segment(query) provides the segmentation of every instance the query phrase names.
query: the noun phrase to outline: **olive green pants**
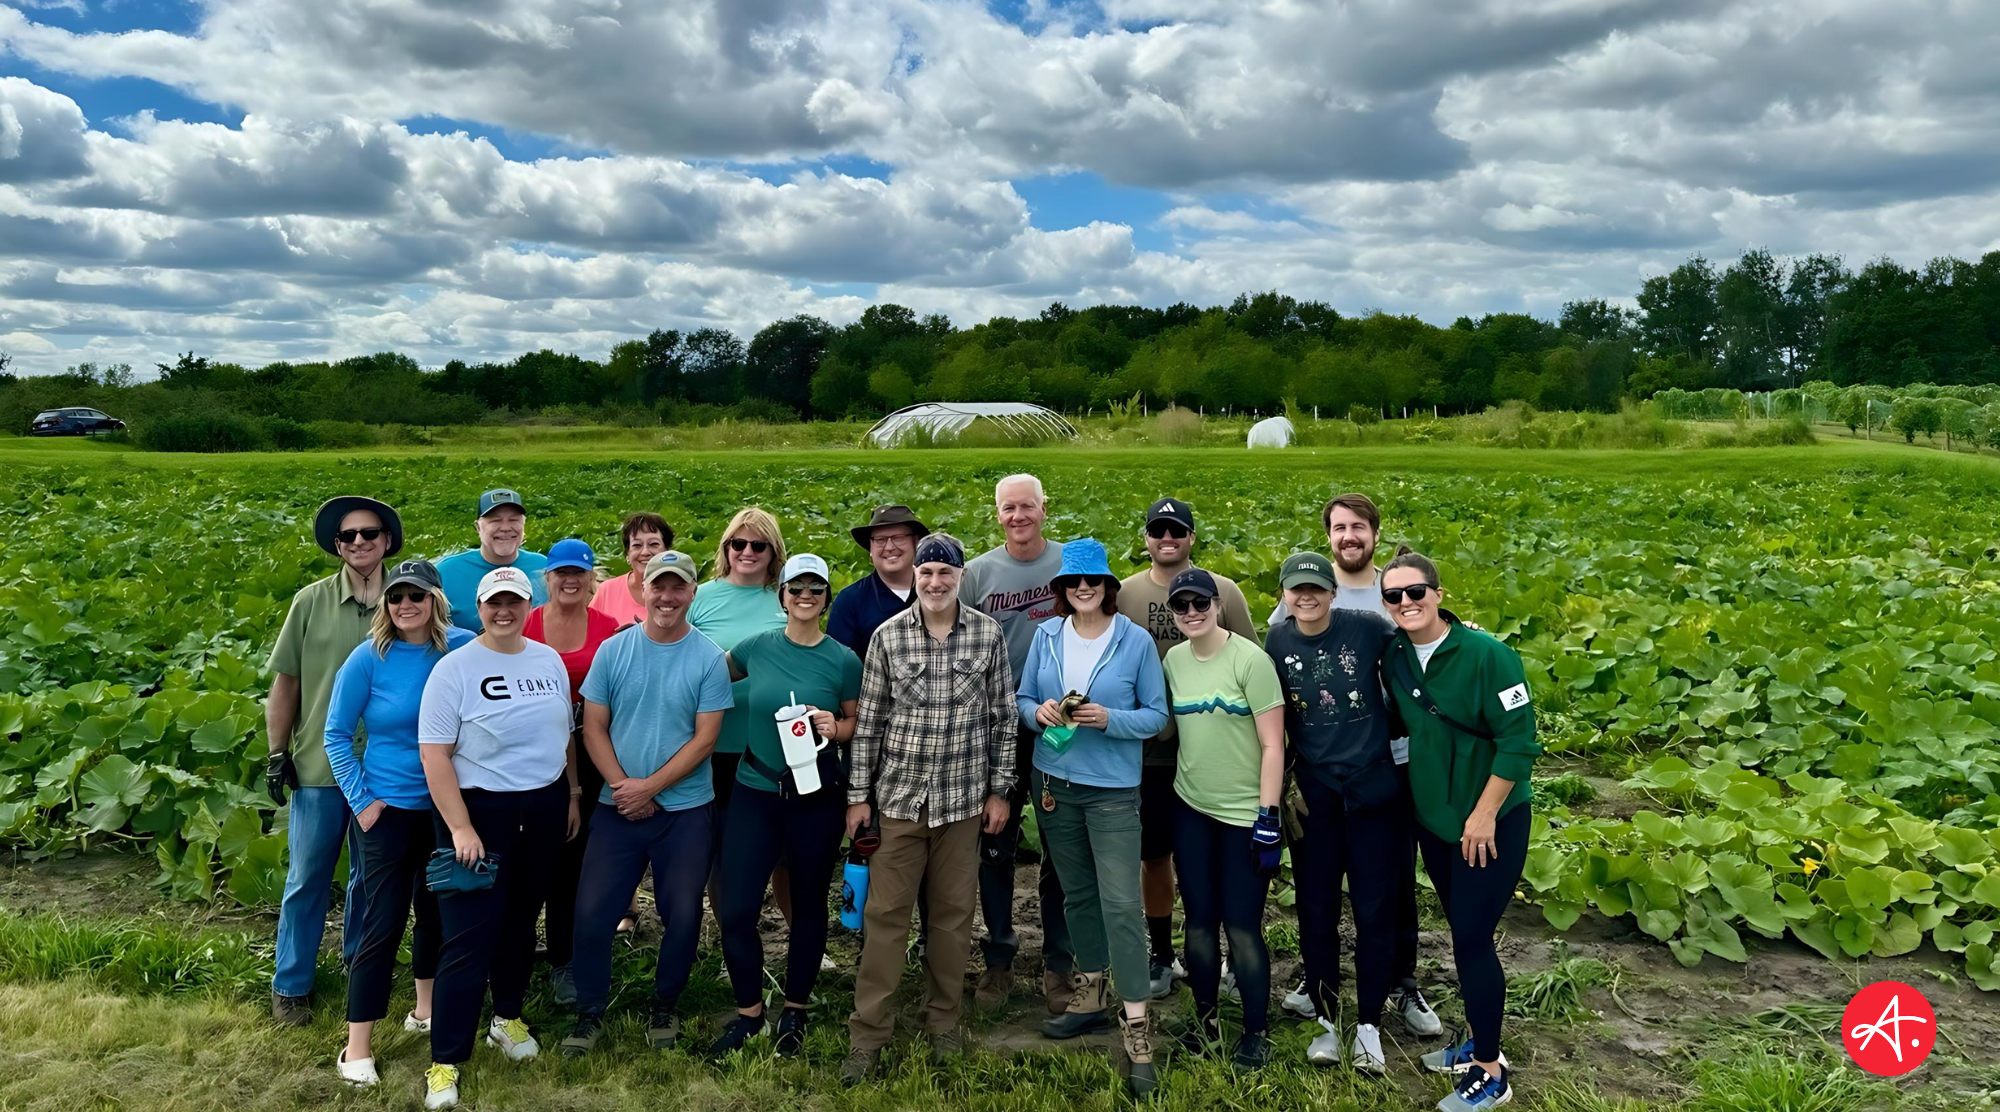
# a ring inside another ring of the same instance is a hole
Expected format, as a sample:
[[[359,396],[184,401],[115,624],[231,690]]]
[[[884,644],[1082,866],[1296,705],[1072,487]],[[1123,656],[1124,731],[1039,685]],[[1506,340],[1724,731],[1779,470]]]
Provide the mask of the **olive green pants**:
[[[1033,774],[1029,805],[1034,807],[1044,849],[1051,856],[1064,893],[1064,908],[1078,972],[1110,971],[1113,986],[1122,1000],[1137,1002],[1151,998],[1149,958],[1141,879],[1140,788],[1097,788],[1053,778],[1038,770]],[[1053,811],[1041,807],[1045,798],[1055,801]]]

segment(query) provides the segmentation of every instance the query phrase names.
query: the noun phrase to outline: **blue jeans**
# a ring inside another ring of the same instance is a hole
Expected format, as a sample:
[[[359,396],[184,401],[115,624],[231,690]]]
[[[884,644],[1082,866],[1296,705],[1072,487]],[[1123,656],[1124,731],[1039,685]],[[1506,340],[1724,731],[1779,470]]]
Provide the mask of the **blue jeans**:
[[[350,871],[343,918],[343,960],[350,962],[361,940],[364,904],[359,879],[360,846],[345,798],[337,787],[307,787],[294,790],[289,797],[288,866],[276,941],[276,965],[272,990],[284,996],[308,996],[312,991],[335,869],[345,842],[349,848]]]

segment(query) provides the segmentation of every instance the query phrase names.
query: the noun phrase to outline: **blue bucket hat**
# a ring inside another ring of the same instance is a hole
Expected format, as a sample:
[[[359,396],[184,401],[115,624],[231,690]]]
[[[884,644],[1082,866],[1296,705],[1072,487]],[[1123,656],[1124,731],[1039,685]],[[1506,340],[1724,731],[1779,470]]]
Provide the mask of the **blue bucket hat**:
[[[1093,538],[1086,537],[1064,542],[1060,569],[1051,581],[1052,587],[1066,579],[1084,576],[1096,576],[1115,578],[1109,566],[1106,551],[1103,545]]]

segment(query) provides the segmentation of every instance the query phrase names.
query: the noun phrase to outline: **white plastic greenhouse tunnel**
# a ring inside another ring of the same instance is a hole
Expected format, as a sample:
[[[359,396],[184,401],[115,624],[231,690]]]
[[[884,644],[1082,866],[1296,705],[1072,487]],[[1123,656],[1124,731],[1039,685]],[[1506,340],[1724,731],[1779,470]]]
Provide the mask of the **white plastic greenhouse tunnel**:
[[[1027,440],[1075,440],[1079,435],[1077,429],[1060,414],[1041,406],[1015,402],[971,402],[963,403],[933,402],[909,406],[885,417],[867,432],[866,441],[877,447],[895,447],[913,434],[942,439],[954,438],[976,423],[991,425],[1007,435]]]
[[[1288,448],[1295,440],[1294,426],[1287,417],[1277,416],[1258,421],[1248,430],[1246,447],[1251,448]]]

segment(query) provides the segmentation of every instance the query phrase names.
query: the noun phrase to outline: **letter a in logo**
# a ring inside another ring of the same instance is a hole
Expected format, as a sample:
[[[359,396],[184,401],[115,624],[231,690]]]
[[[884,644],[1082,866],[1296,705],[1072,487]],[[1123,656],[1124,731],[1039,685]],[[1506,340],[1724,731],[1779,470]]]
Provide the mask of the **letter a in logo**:
[[[1902,982],[1882,981],[1867,986],[1853,997],[1842,1015],[1841,1032],[1847,1052],[1862,1069],[1880,1076],[1898,1076],[1911,1072],[1925,1061],[1936,1042],[1936,1018],[1930,1003],[1919,991]]]

